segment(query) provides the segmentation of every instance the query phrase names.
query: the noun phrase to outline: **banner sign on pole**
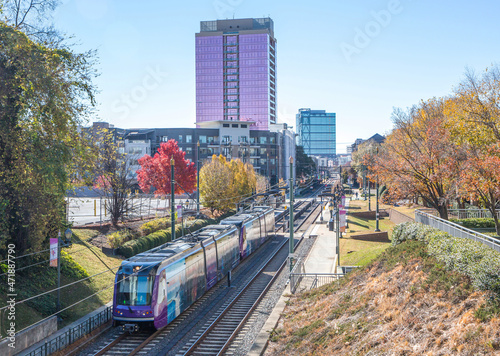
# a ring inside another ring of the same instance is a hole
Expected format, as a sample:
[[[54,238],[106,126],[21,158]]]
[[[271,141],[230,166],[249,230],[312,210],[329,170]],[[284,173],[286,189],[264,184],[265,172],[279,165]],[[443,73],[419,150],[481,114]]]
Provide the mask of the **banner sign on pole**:
[[[343,196],[341,198],[341,204],[344,208],[345,205],[345,202],[346,198],[347,197]]]
[[[177,205],[177,218],[182,218],[182,205]]]
[[[50,266],[53,267],[57,267],[58,263],[58,238],[50,238]]]
[[[347,215],[346,214],[346,210],[340,210],[339,214],[340,226],[340,230],[341,232],[345,232],[346,228],[346,219]]]

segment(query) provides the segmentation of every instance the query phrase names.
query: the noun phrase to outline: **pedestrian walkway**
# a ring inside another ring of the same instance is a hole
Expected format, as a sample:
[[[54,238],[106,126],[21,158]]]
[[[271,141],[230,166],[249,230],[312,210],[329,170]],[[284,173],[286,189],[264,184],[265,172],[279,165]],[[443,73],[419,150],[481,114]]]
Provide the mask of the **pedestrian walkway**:
[[[304,268],[306,273],[339,273],[342,271],[337,271],[336,238],[336,231],[329,231],[328,222],[330,219],[330,212],[325,206],[317,220],[315,225],[307,236],[316,238],[315,242],[305,261]],[[349,207],[349,201],[346,197],[346,207]],[[321,214],[323,218],[321,220]]]

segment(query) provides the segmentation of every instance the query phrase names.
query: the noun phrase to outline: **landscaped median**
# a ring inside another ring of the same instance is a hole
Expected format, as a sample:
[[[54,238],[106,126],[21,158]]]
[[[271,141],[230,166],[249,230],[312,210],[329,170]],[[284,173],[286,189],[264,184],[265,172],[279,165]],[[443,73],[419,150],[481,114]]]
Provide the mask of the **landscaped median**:
[[[349,201],[348,214],[348,226],[340,241],[340,265],[349,266],[364,266],[368,264],[388,247],[390,246],[390,237],[394,224],[385,215],[379,219],[379,228],[382,232],[375,232],[376,224],[375,215],[375,211],[367,211],[367,201],[357,200]]]

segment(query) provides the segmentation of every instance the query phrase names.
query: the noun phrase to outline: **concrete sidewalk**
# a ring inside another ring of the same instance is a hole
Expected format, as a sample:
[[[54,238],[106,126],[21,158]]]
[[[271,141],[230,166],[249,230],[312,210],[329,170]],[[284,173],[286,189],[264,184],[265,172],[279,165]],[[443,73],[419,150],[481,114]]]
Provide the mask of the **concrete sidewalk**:
[[[326,204],[317,220],[315,226],[309,235],[311,237],[316,236],[316,240],[309,254],[308,255],[304,265],[305,273],[339,273],[342,271],[337,271],[336,238],[336,231],[329,231],[328,222],[330,219],[330,211],[327,209]],[[346,198],[346,209],[349,205],[349,199]],[[321,214],[323,217],[323,221],[321,224]]]
[[[336,273],[336,231],[329,231],[328,222],[330,219],[330,214],[329,209],[323,209],[314,227],[308,237],[317,237],[304,263],[305,273]],[[319,222],[323,214],[323,223]]]

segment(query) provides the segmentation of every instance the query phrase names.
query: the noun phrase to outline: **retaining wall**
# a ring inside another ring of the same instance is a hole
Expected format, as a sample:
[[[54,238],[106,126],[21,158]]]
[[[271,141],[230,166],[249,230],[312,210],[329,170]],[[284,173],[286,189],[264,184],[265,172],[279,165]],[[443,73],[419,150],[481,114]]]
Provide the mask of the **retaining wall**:
[[[7,338],[0,342],[0,355],[5,356],[9,356],[17,354],[28,348],[56,332],[58,327],[57,322],[57,316],[54,316],[44,321],[40,322],[21,332],[16,334],[15,339],[15,348],[9,347],[10,340]]]

